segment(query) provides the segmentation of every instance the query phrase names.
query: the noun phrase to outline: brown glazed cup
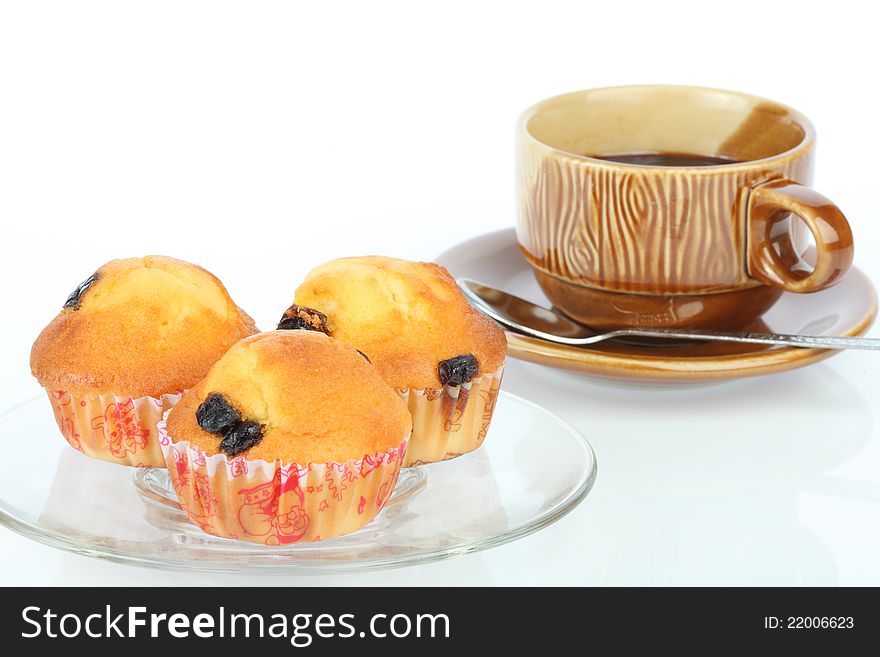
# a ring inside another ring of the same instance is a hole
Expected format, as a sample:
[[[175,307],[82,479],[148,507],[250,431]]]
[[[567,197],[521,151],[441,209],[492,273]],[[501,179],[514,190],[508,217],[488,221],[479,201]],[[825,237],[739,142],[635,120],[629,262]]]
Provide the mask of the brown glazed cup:
[[[519,120],[517,149],[518,241],[543,290],[558,309],[585,324],[603,328],[636,326],[730,328],[745,326],[760,317],[785,292],[814,292],[834,284],[851,267],[854,239],[844,215],[833,203],[810,187],[815,139],[814,128],[803,115],[781,104],[737,92],[682,86],[629,86],[582,91],[548,99],[528,109]],[[682,153],[731,159],[735,163],[706,166],[658,166],[618,163],[596,158],[631,153]],[[807,241],[802,224],[811,232],[817,249],[813,266],[802,261]]]

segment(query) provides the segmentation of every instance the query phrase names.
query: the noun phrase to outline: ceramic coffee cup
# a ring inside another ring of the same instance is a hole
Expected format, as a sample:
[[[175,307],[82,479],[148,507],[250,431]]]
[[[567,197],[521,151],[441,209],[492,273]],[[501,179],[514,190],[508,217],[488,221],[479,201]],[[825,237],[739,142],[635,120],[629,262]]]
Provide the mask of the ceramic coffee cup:
[[[745,326],[760,317],[784,292],[809,293],[832,285],[849,270],[853,255],[853,236],[844,215],[833,203],[810,187],[815,139],[814,128],[803,115],[779,103],[736,92],[681,86],[631,86],[582,91],[545,100],[525,111],[518,124],[517,184],[518,188],[518,241],[543,290],[558,309],[586,324],[604,328],[632,326],[726,328]],[[797,233],[805,224],[817,246],[814,264],[803,262],[806,232]]]

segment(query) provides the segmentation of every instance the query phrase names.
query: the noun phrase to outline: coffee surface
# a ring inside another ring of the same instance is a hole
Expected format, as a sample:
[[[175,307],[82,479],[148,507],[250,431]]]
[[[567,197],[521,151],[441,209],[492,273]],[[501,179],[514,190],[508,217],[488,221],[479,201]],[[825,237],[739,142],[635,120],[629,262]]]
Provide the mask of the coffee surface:
[[[627,164],[647,166],[685,167],[714,166],[728,164],[733,164],[740,161],[724,157],[675,152],[635,152],[629,153],[606,155],[590,155],[596,159]]]

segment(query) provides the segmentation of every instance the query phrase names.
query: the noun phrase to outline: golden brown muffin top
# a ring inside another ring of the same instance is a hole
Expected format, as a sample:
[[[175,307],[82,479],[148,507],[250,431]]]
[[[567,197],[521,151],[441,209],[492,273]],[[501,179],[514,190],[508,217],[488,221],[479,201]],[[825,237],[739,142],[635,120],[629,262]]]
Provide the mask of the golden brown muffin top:
[[[478,367],[477,376],[493,372],[503,364],[507,343],[503,329],[470,306],[446,269],[434,263],[416,262],[376,256],[337,259],[313,269],[295,292],[295,303],[315,309],[325,314],[330,335],[354,345],[369,357],[389,384],[400,389],[442,388],[438,370],[440,361],[467,354],[475,356]]]
[[[44,387],[80,392],[109,392],[136,397],[148,395],[156,397],[188,388],[196,384],[232,344],[258,331],[252,319],[236,306],[219,280],[201,267],[165,256],[147,256],[109,261],[74,292],[60,312],[39,335],[31,351],[31,371]]]
[[[317,332],[297,330],[266,332],[244,339],[231,348],[211,369],[205,378],[184,396],[168,415],[167,429],[172,442],[186,440],[209,455],[225,452],[220,446],[225,434],[219,431],[210,432],[203,429],[197,416],[200,407],[210,395],[218,395],[239,414],[241,421],[260,424],[262,437],[257,444],[240,453],[247,458],[302,464],[346,461],[396,448],[411,432],[411,418],[404,401],[382,378],[377,370],[352,346]]]

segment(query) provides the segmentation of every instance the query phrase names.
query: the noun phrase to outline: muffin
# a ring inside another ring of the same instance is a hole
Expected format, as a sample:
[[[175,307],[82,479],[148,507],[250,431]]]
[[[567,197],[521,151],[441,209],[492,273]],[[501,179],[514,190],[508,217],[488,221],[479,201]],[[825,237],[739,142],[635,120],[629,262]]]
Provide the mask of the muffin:
[[[374,256],[337,259],[312,270],[295,293],[295,305],[283,316],[280,328],[302,328],[323,331],[358,348],[374,364],[386,381],[404,397],[414,421],[405,466],[445,460],[479,448],[486,435],[500,386],[507,344],[503,329],[470,306],[447,271],[437,264]],[[302,319],[313,311],[317,313],[310,322]]]
[[[252,319],[234,304],[221,282],[201,267],[162,255],[110,261],[79,285],[62,306],[61,311],[40,334],[32,348],[30,361],[33,374],[47,391],[61,432],[69,444],[86,455],[124,465],[164,467],[164,458],[156,437],[161,415],[179,399],[182,392],[198,382],[233,343],[257,331]]]
[[[205,378],[188,392],[167,415],[162,438],[169,473],[182,508],[193,522],[210,534],[271,545],[320,540],[355,531],[373,519],[388,499],[396,483],[411,430],[411,420],[405,404],[368,361],[354,347],[314,331],[271,331],[244,339],[231,348],[210,370]]]

